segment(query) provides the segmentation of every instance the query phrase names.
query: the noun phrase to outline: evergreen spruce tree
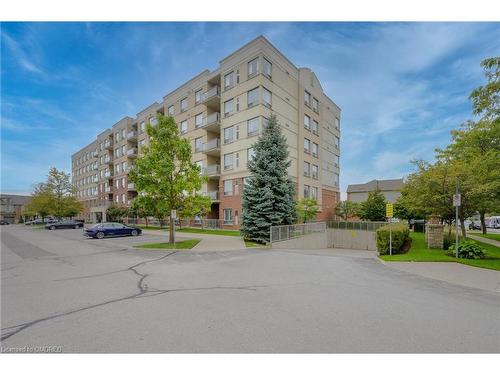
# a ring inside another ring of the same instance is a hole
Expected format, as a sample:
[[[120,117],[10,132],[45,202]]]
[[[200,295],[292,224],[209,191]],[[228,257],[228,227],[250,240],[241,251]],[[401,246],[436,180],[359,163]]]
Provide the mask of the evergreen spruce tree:
[[[270,239],[270,226],[275,225],[282,225],[293,224],[296,220],[296,214],[294,198],[295,192],[295,187],[288,175],[288,168],[291,162],[288,158],[289,154],[285,137],[282,134],[277,118],[272,114],[262,135],[254,145],[255,156],[248,164],[248,168],[251,174],[247,183],[244,187],[242,201],[243,209],[241,231],[245,238],[266,244]]]

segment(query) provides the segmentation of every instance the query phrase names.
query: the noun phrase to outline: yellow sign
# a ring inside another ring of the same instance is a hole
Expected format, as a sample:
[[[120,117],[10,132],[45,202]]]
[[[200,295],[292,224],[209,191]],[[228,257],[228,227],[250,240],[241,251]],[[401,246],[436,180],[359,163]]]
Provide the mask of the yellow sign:
[[[393,205],[392,203],[388,203],[387,205],[386,203],[386,217],[391,218],[393,217]]]

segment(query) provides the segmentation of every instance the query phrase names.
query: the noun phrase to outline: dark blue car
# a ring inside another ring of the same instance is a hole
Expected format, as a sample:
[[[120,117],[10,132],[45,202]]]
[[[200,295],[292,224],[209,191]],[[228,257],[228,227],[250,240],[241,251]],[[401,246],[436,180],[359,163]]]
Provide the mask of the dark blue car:
[[[135,236],[139,235],[143,232],[140,228],[128,226],[120,223],[101,223],[93,225],[92,227],[84,229],[84,235],[89,237],[101,239],[105,237],[128,236]]]

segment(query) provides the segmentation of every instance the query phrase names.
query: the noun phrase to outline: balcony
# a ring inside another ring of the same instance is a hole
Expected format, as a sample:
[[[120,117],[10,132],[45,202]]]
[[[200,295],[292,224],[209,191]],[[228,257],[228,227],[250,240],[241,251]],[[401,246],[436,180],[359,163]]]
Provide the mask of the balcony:
[[[220,87],[218,86],[214,86],[203,94],[202,97],[202,103],[206,105],[208,107],[219,108],[220,106]]]
[[[105,187],[104,191],[107,193],[111,193],[112,192],[112,188],[108,186],[109,187]]]
[[[94,150],[91,154],[92,158],[98,158],[98,154],[97,149],[95,152]]]
[[[215,112],[203,118],[203,122],[201,126],[200,127],[207,130],[208,131],[214,132],[218,134],[220,133],[220,114],[219,112]]]
[[[131,131],[127,133],[127,140],[132,141],[138,140],[137,139],[137,131],[133,130],[135,131]]]
[[[104,143],[104,148],[110,150],[108,149],[112,149],[113,145],[113,142],[109,140],[106,140]]]
[[[113,159],[107,155],[104,159],[104,164],[111,164],[113,163]]]
[[[128,184],[127,186],[129,191],[135,191],[135,184],[133,183],[128,183]]]
[[[219,191],[208,191],[203,193],[204,196],[208,196],[211,200],[213,202],[219,202],[220,200],[219,195]]]
[[[220,154],[220,140],[221,139],[217,138],[209,141],[203,144],[203,147],[202,152],[205,154],[215,156],[219,156]]]
[[[104,176],[106,177],[104,178],[111,178],[113,177],[113,173],[110,171],[106,172],[105,172]]]
[[[127,157],[132,158],[136,158],[138,153],[137,150],[137,148],[132,148],[127,150]]]
[[[202,169],[202,175],[209,177],[209,178],[218,177],[220,176],[220,165],[216,164],[211,164],[213,165],[208,165]]]

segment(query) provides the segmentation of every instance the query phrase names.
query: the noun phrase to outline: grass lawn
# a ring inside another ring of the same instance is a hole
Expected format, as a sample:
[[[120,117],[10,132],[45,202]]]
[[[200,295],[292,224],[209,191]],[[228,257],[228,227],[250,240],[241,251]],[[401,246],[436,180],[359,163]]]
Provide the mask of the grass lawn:
[[[176,229],[176,232],[189,233],[210,234],[214,235],[233,236],[239,237],[241,235],[239,231],[235,230],[231,230],[211,229],[206,229],[196,228],[186,227],[188,228]]]
[[[175,244],[165,243],[167,242],[148,243],[140,245],[136,245],[134,246],[135,248],[146,249],[169,249],[173,250],[173,249],[177,250],[182,249],[190,249],[192,248],[202,240],[196,239],[189,239],[191,240],[187,240],[176,242]]]
[[[473,235],[482,237],[487,238],[493,240],[500,241],[500,233],[489,233],[485,234],[481,233],[476,233],[472,232],[469,234],[473,234]]]
[[[247,248],[268,248],[269,246],[262,244],[261,243],[250,240],[244,240],[245,244]]]
[[[476,241],[478,243],[485,249],[486,254],[486,258],[474,260],[470,259],[459,259],[446,255],[444,250],[438,249],[429,249],[427,247],[423,233],[417,233],[411,232],[412,241],[412,245],[410,250],[405,254],[399,254],[391,256],[385,254],[379,257],[385,261],[404,261],[427,262],[456,262],[473,266],[497,270],[500,270],[500,247],[495,246]]]

